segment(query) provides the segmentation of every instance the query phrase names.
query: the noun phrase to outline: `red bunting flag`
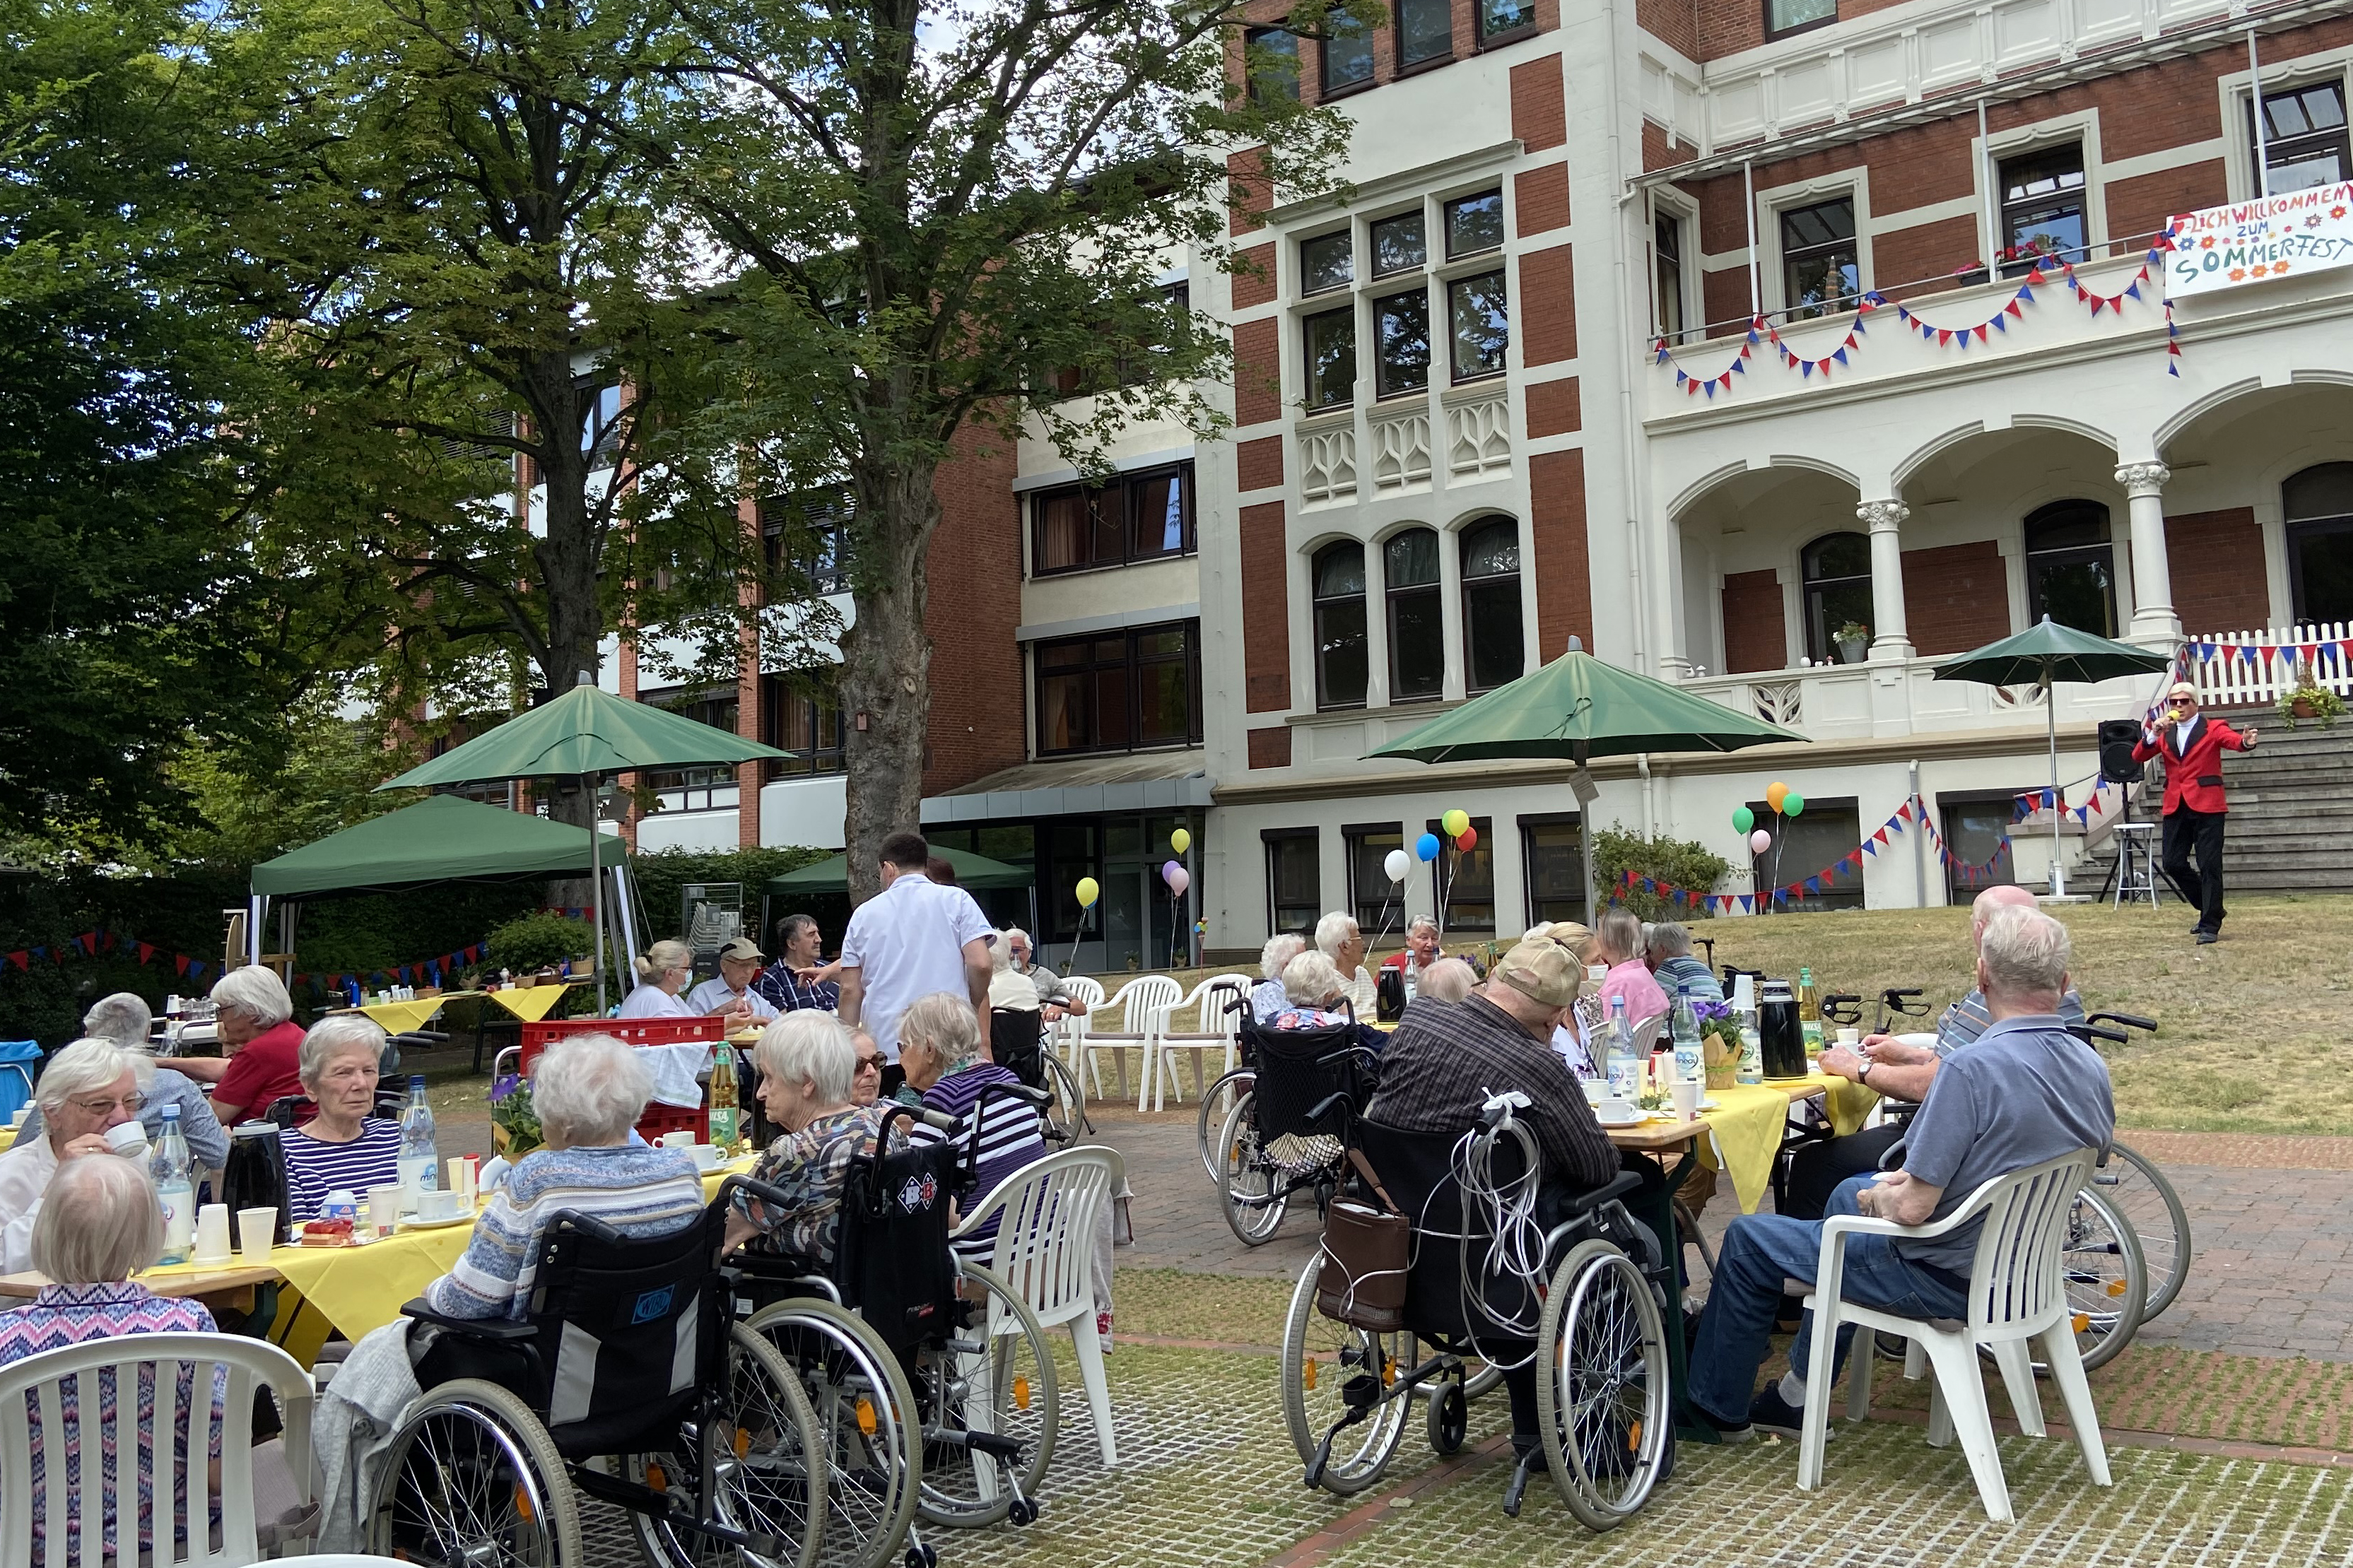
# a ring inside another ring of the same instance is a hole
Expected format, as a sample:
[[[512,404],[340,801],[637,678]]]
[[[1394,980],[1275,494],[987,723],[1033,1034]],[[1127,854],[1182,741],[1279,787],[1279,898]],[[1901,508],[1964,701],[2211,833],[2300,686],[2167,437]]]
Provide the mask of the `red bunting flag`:
[[[137,944],[139,962],[143,964],[149,962],[154,951],[152,945],[142,942]]]
[[[29,972],[30,954],[28,951],[21,950],[9,952],[6,957],[22,971]]]
[[[185,954],[175,954],[175,961],[176,973],[185,976],[187,973],[191,960]]]

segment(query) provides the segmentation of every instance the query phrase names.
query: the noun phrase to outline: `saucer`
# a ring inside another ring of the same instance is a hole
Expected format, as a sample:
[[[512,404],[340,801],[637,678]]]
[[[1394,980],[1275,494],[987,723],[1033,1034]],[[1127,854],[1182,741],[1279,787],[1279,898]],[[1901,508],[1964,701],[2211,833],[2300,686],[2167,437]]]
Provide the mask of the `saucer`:
[[[401,1230],[446,1228],[453,1226],[472,1224],[477,1215],[470,1212],[457,1215],[440,1219],[428,1219],[417,1215],[404,1215],[398,1223]]]

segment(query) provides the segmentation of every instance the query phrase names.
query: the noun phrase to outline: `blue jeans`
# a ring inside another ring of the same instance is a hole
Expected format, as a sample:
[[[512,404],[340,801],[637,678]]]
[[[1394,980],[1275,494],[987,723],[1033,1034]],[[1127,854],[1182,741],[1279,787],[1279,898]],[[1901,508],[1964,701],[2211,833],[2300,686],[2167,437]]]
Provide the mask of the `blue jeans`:
[[[1726,1230],[1691,1358],[1687,1396],[1698,1408],[1729,1424],[1746,1420],[1785,1279],[1814,1283],[1820,1254],[1822,1223],[1760,1214],[1736,1218]],[[1939,1274],[1902,1258],[1885,1237],[1862,1236],[1849,1237],[1844,1251],[1841,1300],[1907,1318],[1966,1318],[1966,1293]],[[1825,1207],[1825,1217],[1857,1215],[1856,1192],[1876,1176],[1864,1173],[1840,1184]],[[1802,1379],[1808,1368],[1813,1321],[1808,1312],[1790,1348],[1791,1367]],[[1852,1337],[1851,1328],[1839,1334],[1833,1374],[1842,1363]]]

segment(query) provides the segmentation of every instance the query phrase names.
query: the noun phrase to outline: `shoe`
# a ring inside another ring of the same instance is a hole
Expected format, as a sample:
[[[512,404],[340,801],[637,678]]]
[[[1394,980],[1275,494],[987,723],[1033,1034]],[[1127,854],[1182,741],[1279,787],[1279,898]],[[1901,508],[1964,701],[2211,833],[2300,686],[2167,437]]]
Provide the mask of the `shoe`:
[[[2191,928],[2192,936],[2202,936],[2208,934],[2208,929],[2202,919]]]
[[[1792,1439],[1801,1437],[1804,1417],[1802,1409],[1790,1406],[1783,1397],[1778,1385],[1768,1385],[1753,1402],[1749,1415],[1749,1425],[1756,1430]]]
[[[2210,945],[2219,942],[2219,932],[2214,931],[2202,931],[2197,932],[2196,941],[2197,945]]]
[[[1730,1445],[1748,1442],[1755,1434],[1750,1421],[1726,1422],[1693,1402],[1687,1402],[1689,1410],[1703,1429],[1713,1433],[1717,1443]]]
[[[1096,1330],[1102,1354],[1108,1355],[1113,1352],[1113,1313],[1108,1310],[1096,1313]]]

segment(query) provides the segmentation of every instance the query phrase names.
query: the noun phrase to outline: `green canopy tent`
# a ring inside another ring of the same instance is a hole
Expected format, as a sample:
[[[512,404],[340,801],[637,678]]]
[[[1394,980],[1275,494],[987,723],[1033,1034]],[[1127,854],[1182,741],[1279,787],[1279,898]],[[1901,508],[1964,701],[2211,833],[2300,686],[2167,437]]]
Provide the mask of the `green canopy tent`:
[[[971,852],[937,846],[932,852],[955,868],[958,885],[968,889],[1026,888],[1034,882],[1034,872],[1029,868],[1013,866]],[[770,879],[765,889],[770,896],[846,891],[848,884],[848,858],[845,852]]]
[[[792,754],[654,707],[605,693],[586,670],[574,689],[385,783],[379,790],[557,776],[576,776],[594,800],[597,782],[604,774],[638,770],[738,764],[767,759],[788,760]],[[596,849],[601,833],[588,834],[599,953],[596,968],[600,1013],[606,1002],[604,893]]]
[[[1368,756],[1409,758],[1426,763],[1550,758],[1572,761],[1577,767],[1573,786],[1583,815],[1598,794],[1587,766],[1591,757],[1647,752],[1722,752],[1777,742],[1803,742],[1806,738],[1686,692],[1666,682],[1608,664],[1583,650],[1581,639],[1572,637],[1566,653],[1546,665],[1430,722]],[[1587,911],[1596,909],[1590,823],[1580,824]]]
[[[2051,891],[2054,897],[2064,897],[2058,799],[2060,785],[2055,725],[2054,681],[2096,682],[2119,677],[2170,670],[2173,657],[2053,623],[2048,616],[2027,631],[1957,656],[1936,671],[1934,679],[2005,686],[2039,683],[2043,688],[2049,741],[2051,787],[2053,795]]]
[[[284,899],[316,893],[373,891],[453,881],[473,882],[589,875],[595,856],[587,830],[450,795],[438,795],[362,823],[252,868],[250,887],[254,895]]]

